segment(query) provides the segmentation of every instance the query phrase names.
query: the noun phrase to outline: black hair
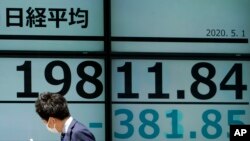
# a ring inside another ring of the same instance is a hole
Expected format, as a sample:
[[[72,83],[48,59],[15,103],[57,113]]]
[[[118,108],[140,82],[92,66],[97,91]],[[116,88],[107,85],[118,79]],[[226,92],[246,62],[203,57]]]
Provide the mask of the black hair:
[[[36,112],[37,112],[40,117],[44,120],[48,121],[49,117],[54,117],[59,119],[62,120],[70,116],[70,113],[67,104],[67,102],[63,95],[55,93],[48,92],[44,92],[42,93],[41,93],[35,103]]]

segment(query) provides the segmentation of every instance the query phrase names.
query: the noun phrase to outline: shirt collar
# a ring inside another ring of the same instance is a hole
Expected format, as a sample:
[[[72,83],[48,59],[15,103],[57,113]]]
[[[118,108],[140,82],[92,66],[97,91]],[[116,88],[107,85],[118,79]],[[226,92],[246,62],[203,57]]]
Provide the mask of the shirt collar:
[[[67,133],[68,129],[70,125],[73,120],[73,117],[70,116],[66,121],[64,125],[63,132],[63,133]]]

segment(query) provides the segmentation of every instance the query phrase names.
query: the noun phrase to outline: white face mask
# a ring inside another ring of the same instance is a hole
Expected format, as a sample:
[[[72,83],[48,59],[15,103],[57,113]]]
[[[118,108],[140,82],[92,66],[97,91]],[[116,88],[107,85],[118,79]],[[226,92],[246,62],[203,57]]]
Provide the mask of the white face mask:
[[[48,130],[49,131],[53,133],[59,134],[59,132],[55,127],[55,123],[53,128],[49,128],[48,126],[48,122],[46,125],[46,126]]]

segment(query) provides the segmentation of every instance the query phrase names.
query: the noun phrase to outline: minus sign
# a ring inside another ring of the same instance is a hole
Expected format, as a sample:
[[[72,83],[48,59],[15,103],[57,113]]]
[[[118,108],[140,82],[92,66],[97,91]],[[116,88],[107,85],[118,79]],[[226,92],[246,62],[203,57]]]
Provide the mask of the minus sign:
[[[92,128],[102,128],[103,126],[102,125],[104,124],[96,122],[95,122],[93,123],[89,123],[89,127]]]

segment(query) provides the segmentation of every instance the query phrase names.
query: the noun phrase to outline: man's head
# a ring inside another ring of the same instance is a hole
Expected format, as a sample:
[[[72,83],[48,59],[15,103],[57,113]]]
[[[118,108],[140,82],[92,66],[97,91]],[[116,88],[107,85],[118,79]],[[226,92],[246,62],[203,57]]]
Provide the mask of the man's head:
[[[48,127],[53,129],[53,128],[57,129],[57,131],[61,132],[62,130],[64,121],[70,116],[70,113],[68,108],[66,99],[60,94],[59,94],[47,92],[45,93],[41,93],[35,103],[36,112],[38,113],[38,114],[43,120]]]

